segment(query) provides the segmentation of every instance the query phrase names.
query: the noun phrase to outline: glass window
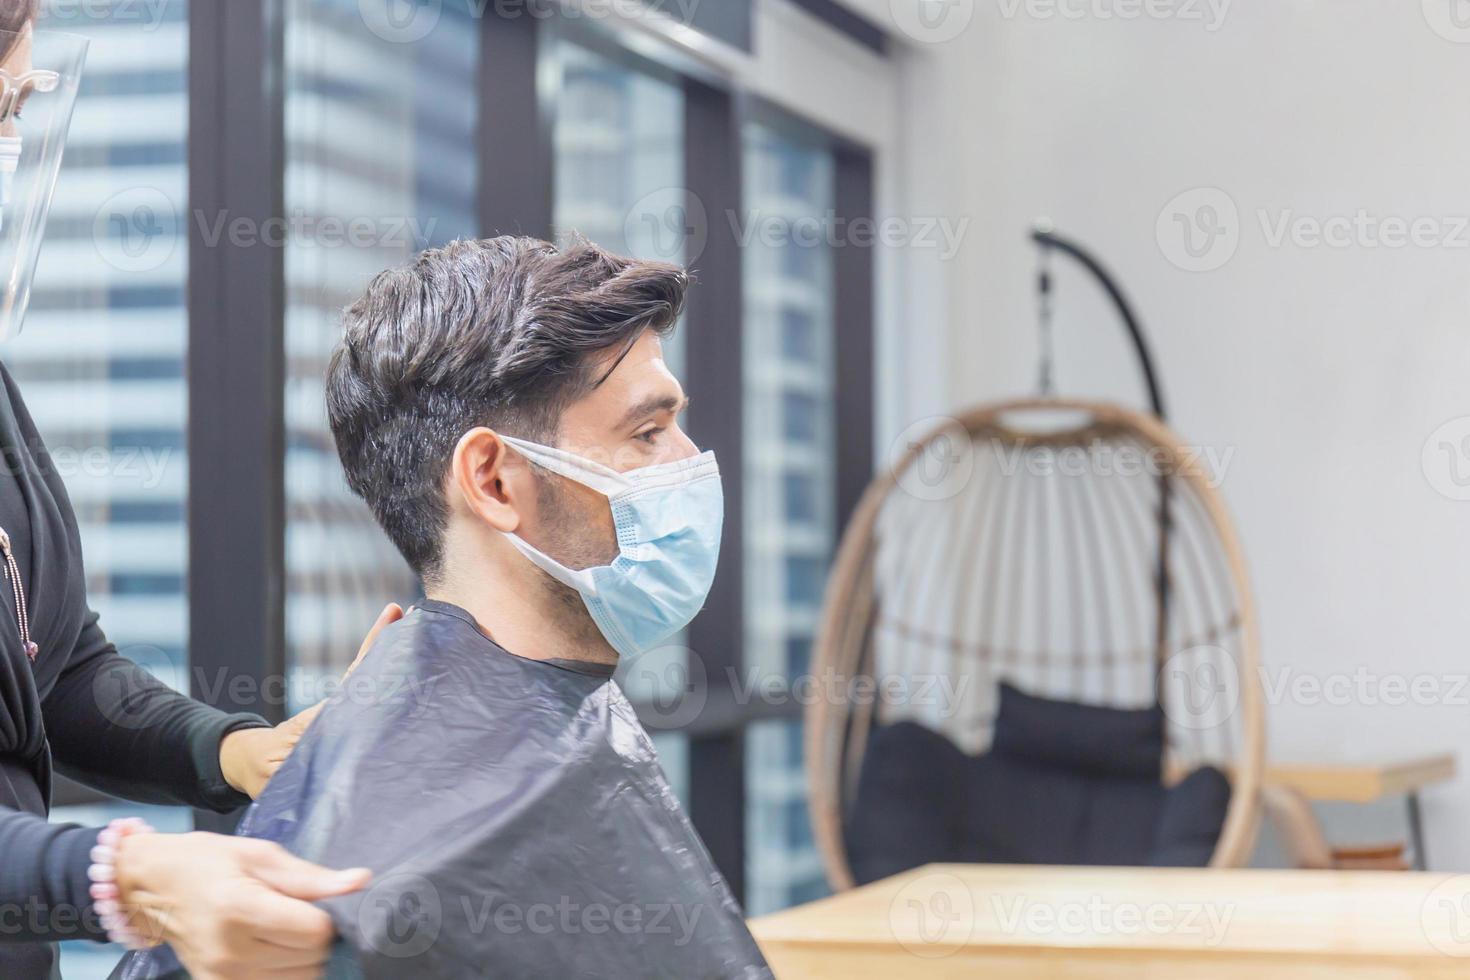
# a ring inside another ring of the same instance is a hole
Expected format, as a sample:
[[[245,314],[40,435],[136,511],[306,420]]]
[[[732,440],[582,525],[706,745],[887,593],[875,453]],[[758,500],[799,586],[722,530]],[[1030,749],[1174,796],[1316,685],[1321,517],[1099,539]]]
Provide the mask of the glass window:
[[[638,69],[631,55],[610,56],[563,38],[554,47],[560,82],[553,137],[555,162],[553,223],[558,236],[580,235],[614,252],[651,260],[682,263],[690,260],[685,248],[692,232],[680,196],[684,184],[683,93],[676,82]],[[677,375],[683,370],[683,325],[666,344],[666,360]]]
[[[355,0],[288,0],[286,7],[286,213],[293,226],[286,251],[287,593],[288,674],[293,711],[311,704],[356,653],[363,634],[387,600],[412,600],[419,584],[364,505],[346,486],[325,416],[323,382],[327,360],[340,335],[339,312],[362,292],[373,274],[406,261],[424,247],[475,234],[477,29],[464,5],[446,5],[433,31],[415,43],[396,43],[369,29]]]
[[[810,668],[813,639],[812,635],[798,635],[792,634],[787,641],[787,666],[788,676],[799,677],[809,672]]]
[[[146,17],[119,4],[88,4],[85,11],[67,0],[44,3],[41,27],[89,36],[91,43],[24,332],[6,345],[4,356],[65,481],[76,515],[87,567],[89,600],[119,650],[179,690],[188,690],[187,532],[186,383],[187,172],[186,163],[188,37],[185,0],[151,3]],[[188,810],[112,802],[83,807],[57,807],[51,819],[100,824],[119,816],[142,815],[160,829],[187,830],[193,820]],[[108,977],[122,951],[88,942],[62,943],[62,969],[66,977],[89,980]]]
[[[825,557],[795,554],[787,557],[785,565],[785,597],[787,605],[795,612],[813,614],[819,612],[827,564]]]
[[[786,358],[797,364],[811,362],[817,355],[817,328],[806,311],[787,306],[779,310],[781,328],[782,350]]]
[[[810,473],[785,473],[784,480],[784,491],[785,503],[784,514],[786,522],[793,525],[819,520],[820,508],[817,485]]]
[[[670,235],[660,236],[660,216],[643,213],[639,206],[641,200],[683,185],[683,102],[681,88],[667,80],[638,71],[631,65],[569,40],[560,40],[555,47],[560,84],[553,138],[555,157],[554,224],[559,235],[578,233],[613,251],[666,262],[683,260],[683,239]]]
[[[822,419],[821,414],[822,408],[808,391],[784,391],[782,397],[784,428],[784,438],[793,443],[814,443],[818,438]]]
[[[677,190],[684,184],[683,147],[683,94],[678,84],[638,69],[629,56],[612,57],[562,38],[554,45],[560,80],[553,139],[555,157],[554,224],[559,237],[577,233],[611,251],[641,258],[680,263],[685,261],[686,227]],[[677,636],[664,646],[621,663],[616,678],[633,704],[656,706],[646,717],[678,717],[679,700],[689,688],[688,650]],[[654,732],[654,741],[674,792],[685,799],[688,745],[686,736],[674,731]],[[682,375],[685,347],[682,323],[665,345],[665,359],[676,375]]]
[[[745,911],[753,917],[823,896],[827,891],[825,872],[813,840],[806,802],[803,756],[802,723],[799,719],[762,721],[749,726],[745,733],[747,761],[746,898]]]
[[[745,671],[757,681],[775,675],[790,679],[793,668],[805,669],[834,543],[835,467],[833,442],[834,348],[832,253],[823,228],[834,208],[834,163],[830,148],[795,128],[754,122],[744,130],[744,207],[751,220],[767,223],[744,249],[744,274],[745,568]],[[805,786],[799,747],[800,720],[756,724],[747,731],[747,910],[752,916],[784,907],[822,890],[824,877],[805,819]]]

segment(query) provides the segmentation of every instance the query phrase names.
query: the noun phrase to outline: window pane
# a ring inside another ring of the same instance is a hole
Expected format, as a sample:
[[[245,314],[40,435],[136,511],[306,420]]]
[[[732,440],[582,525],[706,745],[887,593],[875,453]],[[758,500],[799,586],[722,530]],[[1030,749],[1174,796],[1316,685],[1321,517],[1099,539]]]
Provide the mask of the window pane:
[[[286,253],[287,449],[286,469],[288,594],[286,606],[292,709],[308,706],[353,657],[364,633],[388,599],[409,600],[418,594],[418,583],[363,503],[347,489],[325,417],[323,383],[328,356],[340,336],[339,311],[359,295],[375,272],[404,262],[423,247],[475,234],[477,29],[463,5],[447,5],[430,35],[410,44],[390,41],[368,29],[356,0],[288,0],[286,30],[286,212],[293,224]]]
[[[86,35],[91,43],[24,332],[5,346],[4,356],[64,480],[77,518],[88,575],[88,595],[110,639],[127,655],[179,690],[188,690],[186,499],[186,247],[187,9],[184,0],[163,0],[143,8],[53,0],[44,5],[41,27]],[[189,810],[116,803],[98,807],[56,809],[52,821],[101,824],[117,816],[141,815],[160,828],[187,830],[193,821]],[[63,975],[82,980],[107,977],[122,951],[86,942],[62,943]]]
[[[612,251],[647,259],[683,263],[686,227],[678,190],[683,183],[683,97],[680,87],[563,38],[555,46],[561,81],[554,131],[555,172],[554,224],[561,237],[575,232]],[[658,706],[644,718],[677,718],[679,704],[688,686],[688,652],[679,636],[661,648],[621,662],[616,678],[633,704]],[[663,766],[676,793],[683,799],[687,778],[687,737],[674,731],[660,732],[649,723]],[[665,344],[665,359],[676,375],[682,374],[684,345],[682,324]]]
[[[827,235],[810,233],[831,213],[834,203],[832,154],[825,146],[761,124],[749,124],[745,132],[745,212],[759,224],[744,251],[745,593],[745,670],[753,683],[774,675],[789,679],[806,669],[834,542],[833,374],[834,352],[832,257]],[[823,872],[807,825],[799,720],[761,723],[747,731],[747,911],[753,916],[808,899],[825,889]]]
[[[554,48],[561,81],[554,128],[555,177],[553,222],[559,237],[577,233],[614,252],[652,260],[680,263],[686,261],[685,246],[692,231],[683,207],[683,96],[680,87],[568,40],[559,40]],[[676,375],[683,373],[683,325],[666,344],[666,360]]]
[[[682,94],[679,87],[564,39],[555,46],[561,81],[554,133],[555,162],[554,223],[560,234],[576,232],[615,252],[664,261],[682,260],[683,238],[664,226],[661,216],[633,211],[642,198],[680,187],[683,179]]]

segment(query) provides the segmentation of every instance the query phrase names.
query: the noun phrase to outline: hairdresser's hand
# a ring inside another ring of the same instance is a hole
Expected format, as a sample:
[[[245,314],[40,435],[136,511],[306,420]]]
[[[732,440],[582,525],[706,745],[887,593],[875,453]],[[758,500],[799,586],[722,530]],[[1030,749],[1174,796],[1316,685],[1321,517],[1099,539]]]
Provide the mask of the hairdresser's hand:
[[[269,780],[284,762],[324,705],[324,700],[274,727],[245,729],[230,733],[221,741],[220,752],[221,770],[227,782],[238,791],[257,798]],[[355,670],[384,627],[404,617],[403,610],[395,603],[390,603],[381,613],[364,640],[356,657],[343,676],[343,680]]]
[[[306,980],[320,976],[335,932],[328,913],[308,903],[361,889],[371,877],[367,869],[332,871],[296,858],[274,843],[198,832],[183,834],[136,834],[122,838],[115,859],[120,904],[136,931],[151,940],[169,943],[194,980],[231,980],[262,977],[277,980]]]

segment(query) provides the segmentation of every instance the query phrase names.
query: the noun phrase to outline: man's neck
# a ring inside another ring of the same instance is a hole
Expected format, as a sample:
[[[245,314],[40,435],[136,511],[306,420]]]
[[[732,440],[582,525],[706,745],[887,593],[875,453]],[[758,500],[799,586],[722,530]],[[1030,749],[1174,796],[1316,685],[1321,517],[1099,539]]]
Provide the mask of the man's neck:
[[[556,582],[537,569],[527,567],[525,575],[495,575],[486,571],[450,573],[425,591],[427,598],[457,605],[468,612],[486,635],[510,653],[535,660],[561,659],[615,665],[619,657],[598,630],[577,593]]]

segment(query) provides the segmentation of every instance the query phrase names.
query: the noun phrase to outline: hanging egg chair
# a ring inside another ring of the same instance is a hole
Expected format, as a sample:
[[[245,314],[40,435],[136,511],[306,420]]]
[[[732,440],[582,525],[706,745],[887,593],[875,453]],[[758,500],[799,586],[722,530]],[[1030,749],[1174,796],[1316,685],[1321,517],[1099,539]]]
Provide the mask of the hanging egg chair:
[[[813,676],[836,696],[814,698],[807,709],[805,739],[812,826],[831,884],[838,891],[931,861],[1239,867],[1249,859],[1259,819],[1264,737],[1256,615],[1239,542],[1206,460],[1168,429],[1145,341],[1120,291],[1085,250],[1046,231],[1035,233],[1044,253],[1061,250],[1094,271],[1113,297],[1141,355],[1154,413],[1108,404],[1043,397],[981,407],[935,425],[867,489],[843,536],[830,581],[813,659]],[[1045,331],[1051,276],[1040,278]]]

